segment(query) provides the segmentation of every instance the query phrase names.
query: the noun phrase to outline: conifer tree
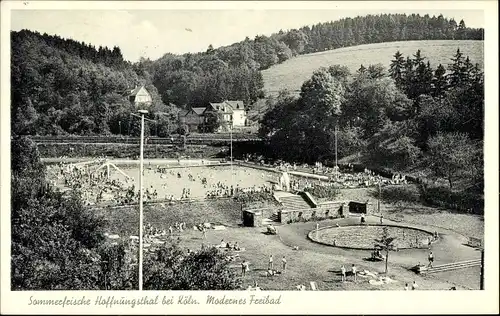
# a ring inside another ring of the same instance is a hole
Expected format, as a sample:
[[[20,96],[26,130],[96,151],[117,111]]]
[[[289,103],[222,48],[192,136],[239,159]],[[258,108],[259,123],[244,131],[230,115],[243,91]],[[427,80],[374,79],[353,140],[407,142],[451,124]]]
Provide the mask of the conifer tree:
[[[448,75],[448,79],[450,87],[456,87],[462,85],[464,80],[464,59],[463,55],[460,51],[460,49],[457,49],[457,51],[453,58],[451,59],[453,63],[449,66],[450,74]]]
[[[400,90],[404,90],[404,69],[405,61],[403,55],[399,52],[401,51],[397,51],[394,56],[394,58],[391,62],[389,73],[390,73],[390,77],[394,80],[396,85]]]
[[[446,90],[447,88],[447,80],[445,76],[446,73],[446,69],[441,65],[443,64],[439,64],[439,65],[435,71],[434,74],[432,81],[432,94],[434,97],[442,95]]]

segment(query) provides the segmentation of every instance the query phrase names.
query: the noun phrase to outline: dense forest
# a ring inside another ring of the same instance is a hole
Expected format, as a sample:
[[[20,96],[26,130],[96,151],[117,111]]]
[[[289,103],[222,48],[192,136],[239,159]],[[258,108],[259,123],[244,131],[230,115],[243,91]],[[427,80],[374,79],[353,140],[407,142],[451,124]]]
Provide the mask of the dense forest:
[[[354,75],[345,66],[335,65],[317,70],[302,86],[300,96],[296,98],[286,91],[281,91],[277,97],[268,99],[267,104],[270,109],[264,116],[261,123],[260,134],[266,141],[270,150],[269,155],[282,159],[300,162],[335,161],[335,130],[337,134],[338,158],[361,154],[362,164],[404,171],[418,170],[426,172],[435,180],[446,180],[447,194],[457,189],[466,190],[460,194],[481,195],[484,187],[483,170],[484,76],[479,67],[457,50],[447,70],[441,64],[435,69],[431,68],[429,61],[418,51],[412,56],[404,57],[400,52],[396,52],[389,68],[380,65],[361,66]],[[481,209],[473,202],[464,204],[474,204],[474,208]]]
[[[153,99],[152,112],[171,112],[171,109],[163,104],[157,90],[145,73],[137,74],[130,64],[124,61],[118,48],[111,50],[100,48],[96,50],[89,46],[69,40],[64,40],[56,36],[43,35],[29,31],[11,32],[11,125],[13,134],[37,135],[58,134],[99,134],[103,135],[119,132],[120,121],[128,123],[133,108],[127,97],[129,92],[137,85],[145,85]]]
[[[156,122],[149,122],[146,132],[155,135],[166,136],[176,124],[177,110],[188,107],[202,107],[211,102],[219,102],[226,99],[243,100],[246,105],[252,105],[256,100],[264,98],[261,70],[282,62],[296,55],[348,46],[387,41],[437,39],[483,39],[483,30],[467,28],[463,20],[458,24],[443,17],[396,14],[385,14],[343,19],[334,22],[322,23],[267,36],[259,35],[252,40],[248,38],[232,45],[215,49],[210,46],[206,52],[180,55],[167,54],[155,61],[143,59],[133,64],[124,60],[119,48],[95,47],[89,44],[26,30],[11,33],[11,121],[13,134],[41,135],[76,134],[138,134],[137,121],[129,116],[133,109],[126,94],[137,85],[144,85],[154,98],[150,118]]]

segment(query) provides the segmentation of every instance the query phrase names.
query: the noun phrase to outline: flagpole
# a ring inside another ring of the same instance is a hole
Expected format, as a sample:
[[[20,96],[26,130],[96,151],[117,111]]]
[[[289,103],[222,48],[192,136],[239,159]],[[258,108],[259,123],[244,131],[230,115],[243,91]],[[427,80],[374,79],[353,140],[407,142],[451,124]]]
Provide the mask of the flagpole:
[[[140,168],[139,185],[140,189],[139,210],[139,291],[142,291],[143,287],[143,175],[144,165],[143,167],[144,161],[144,132],[145,114],[148,112],[144,110],[138,110],[141,115],[141,126],[140,149]]]
[[[231,121],[230,132],[230,151],[231,167],[232,183],[233,189],[234,187],[234,179],[233,162],[233,149],[232,132],[232,123]]]
[[[335,126],[335,166],[338,166],[338,162],[337,149],[337,123]]]

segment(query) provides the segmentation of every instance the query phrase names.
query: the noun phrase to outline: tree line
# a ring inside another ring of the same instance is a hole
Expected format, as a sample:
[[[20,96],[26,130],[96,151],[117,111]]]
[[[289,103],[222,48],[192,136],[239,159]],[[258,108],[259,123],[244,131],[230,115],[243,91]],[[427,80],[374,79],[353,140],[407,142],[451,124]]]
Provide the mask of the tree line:
[[[352,75],[346,66],[335,65],[317,70],[302,86],[299,98],[286,91],[281,91],[278,96],[267,99],[269,110],[263,117],[259,133],[265,139],[269,149],[269,154],[277,158],[300,162],[335,161],[335,135],[337,131],[337,158],[361,154],[366,163],[394,170],[407,170],[411,168],[430,169],[436,177],[446,179],[450,189],[461,186],[480,194],[483,188],[482,149],[484,113],[484,77],[478,66],[457,50],[448,69],[439,64],[435,70],[418,50],[412,57],[403,58],[398,51],[388,70],[381,65],[362,66]]]
[[[299,29],[290,31],[294,39],[300,38],[299,45],[294,46],[295,53],[309,53],[357,45],[395,41],[426,40],[482,40],[484,36],[484,29],[468,28],[463,20],[458,23],[453,19],[444,18],[442,14],[435,16],[413,14],[409,15],[403,14],[381,14],[375,15],[360,16],[353,18],[344,18],[337,21],[317,24],[310,27],[306,26]]]
[[[130,91],[140,85],[144,85],[152,96],[153,102],[151,110],[153,118],[157,112],[167,113],[170,120],[175,119],[175,108],[163,104],[157,90],[146,73],[137,73],[130,65],[121,67],[107,66],[105,62],[95,62],[76,52],[81,48],[82,52],[92,51],[91,47],[72,41],[28,31],[11,32],[11,130],[13,134],[26,135],[57,135],[61,134],[96,135],[118,134],[121,129],[124,133],[130,122],[136,127],[138,120],[131,120],[130,113],[136,112],[128,98]],[[115,61],[123,61],[120,54]],[[99,57],[99,51],[94,50],[95,54]],[[101,50],[108,53],[113,54],[108,50]]]
[[[206,53],[178,55],[168,54],[155,61],[143,59],[136,65],[136,69],[147,72],[151,75],[152,81],[160,93],[162,100],[165,104],[174,104],[183,109],[191,107],[205,107],[211,102],[221,102],[225,100],[242,100],[248,106],[260,98],[264,98],[263,89],[264,83],[260,71],[252,64],[253,60],[248,58],[234,61],[221,58],[219,53],[210,48]]]

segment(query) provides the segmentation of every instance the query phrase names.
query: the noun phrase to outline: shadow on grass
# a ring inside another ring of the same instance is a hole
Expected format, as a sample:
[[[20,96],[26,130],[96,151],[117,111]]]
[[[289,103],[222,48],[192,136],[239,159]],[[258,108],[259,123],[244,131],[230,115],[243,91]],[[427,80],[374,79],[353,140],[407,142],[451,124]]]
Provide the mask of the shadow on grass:
[[[369,257],[365,258],[363,258],[364,261],[375,262],[384,262],[384,259],[380,260],[381,259],[376,259]]]
[[[334,284],[341,283],[341,281],[335,280],[323,280],[322,282],[326,283],[330,283]]]
[[[268,235],[276,235],[276,233],[270,233],[266,231],[265,232],[261,232],[261,234]]]

